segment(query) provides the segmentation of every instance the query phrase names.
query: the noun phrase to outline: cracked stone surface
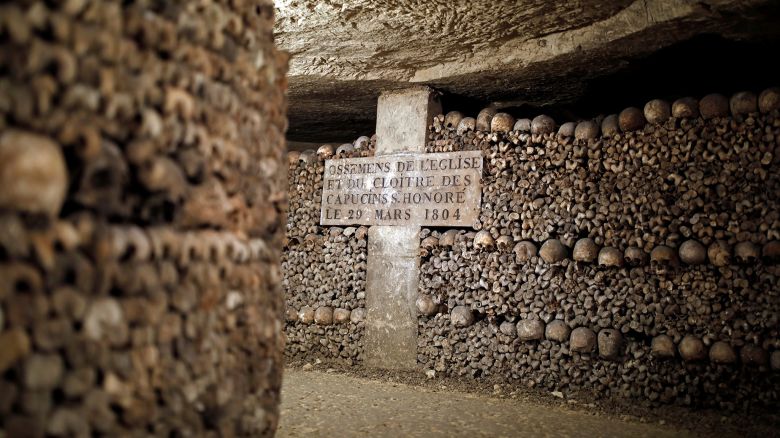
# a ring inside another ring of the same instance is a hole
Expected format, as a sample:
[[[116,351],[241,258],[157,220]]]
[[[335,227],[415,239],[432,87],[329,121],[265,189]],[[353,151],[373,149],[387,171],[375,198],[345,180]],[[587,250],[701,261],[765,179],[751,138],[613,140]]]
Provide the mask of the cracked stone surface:
[[[508,101],[539,106],[573,103],[582,97],[588,80],[615,72],[625,66],[626,62],[701,34],[712,33],[730,40],[760,39],[777,35],[778,5],[771,0],[639,0],[550,2],[545,0],[521,0],[514,2],[471,2],[460,0],[331,0],[321,1],[277,0],[276,44],[292,54],[289,76],[290,126],[289,139],[302,142],[345,141],[373,132],[377,95],[384,90],[401,88],[413,84],[427,84],[445,92],[482,102]]]
[[[521,400],[496,398],[444,389],[440,390],[366,379],[339,374],[286,369],[282,392],[281,421],[276,437],[332,436],[347,437],[507,437],[531,434],[537,436],[597,437],[678,437],[693,436],[690,432],[656,424],[634,422],[557,407],[544,406]]]

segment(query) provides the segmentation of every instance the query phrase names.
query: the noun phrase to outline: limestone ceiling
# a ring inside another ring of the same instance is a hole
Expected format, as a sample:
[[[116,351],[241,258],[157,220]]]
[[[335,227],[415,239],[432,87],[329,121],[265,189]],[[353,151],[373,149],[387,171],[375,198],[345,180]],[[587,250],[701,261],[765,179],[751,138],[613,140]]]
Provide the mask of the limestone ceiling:
[[[382,90],[402,87],[411,83],[428,84],[446,93],[483,102],[507,100],[541,106],[576,101],[583,93],[588,80],[621,69],[627,58],[639,57],[702,33],[713,32],[729,38],[762,37],[777,31],[777,8],[771,0],[708,0],[696,2],[685,0],[589,0],[567,1],[531,0],[479,2],[460,0],[333,0],[317,1],[277,0],[276,38],[278,45],[292,55],[289,76],[289,139],[300,141],[345,141],[373,132],[376,97]]]

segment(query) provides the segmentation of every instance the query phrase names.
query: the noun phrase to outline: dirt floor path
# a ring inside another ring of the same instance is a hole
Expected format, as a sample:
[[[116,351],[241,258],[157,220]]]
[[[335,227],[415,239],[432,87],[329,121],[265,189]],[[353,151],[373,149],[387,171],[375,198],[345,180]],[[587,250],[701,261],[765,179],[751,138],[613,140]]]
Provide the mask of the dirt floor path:
[[[668,437],[691,436],[689,432],[676,430],[668,426],[627,421],[602,415],[591,415],[581,410],[570,410],[563,407],[545,406],[517,399],[505,399],[444,389],[434,389],[384,381],[359,378],[334,372],[306,371],[288,368],[285,372],[282,395],[281,421],[277,437],[366,437],[516,437],[520,436],[591,437]]]

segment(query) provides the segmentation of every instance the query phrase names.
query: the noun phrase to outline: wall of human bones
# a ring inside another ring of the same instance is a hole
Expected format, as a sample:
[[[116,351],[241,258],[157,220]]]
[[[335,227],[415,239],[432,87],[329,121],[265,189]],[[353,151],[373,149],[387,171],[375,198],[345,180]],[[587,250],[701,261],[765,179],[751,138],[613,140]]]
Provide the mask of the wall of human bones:
[[[317,151],[289,152],[289,206],[286,243],[282,263],[287,310],[286,315],[286,352],[289,356],[300,359],[320,357],[334,359],[347,364],[359,363],[362,359],[362,347],[361,338],[364,330],[367,235],[367,227],[319,227],[324,159],[335,157],[339,158],[372,156],[376,140],[362,137],[353,144],[345,144],[338,147],[324,145]]]
[[[547,116],[519,120],[486,108],[474,119],[454,111],[434,119],[426,152],[482,150],[485,158],[482,210],[477,230],[422,229],[421,236],[418,363],[421,367],[450,375],[497,376],[522,384],[570,393],[578,391],[672,403],[733,407],[747,403],[777,403],[780,361],[780,265],[780,171],[780,89],[769,89],[757,94],[711,95],[668,102],[658,100],[599,119],[559,125]],[[365,228],[318,228],[322,160],[335,151],[326,145],[318,150],[290,156],[290,210],[285,271],[288,311],[288,354],[359,360],[365,267]],[[362,147],[342,146],[341,156],[371,155],[370,142]],[[336,324],[335,311],[340,307],[360,316]]]
[[[278,398],[281,381],[283,308],[279,260],[283,237],[286,182],[283,163],[287,56],[273,48],[273,3],[267,0],[244,4],[93,1],[13,2],[0,5],[0,199],[0,436],[239,436],[272,435],[278,421]]]

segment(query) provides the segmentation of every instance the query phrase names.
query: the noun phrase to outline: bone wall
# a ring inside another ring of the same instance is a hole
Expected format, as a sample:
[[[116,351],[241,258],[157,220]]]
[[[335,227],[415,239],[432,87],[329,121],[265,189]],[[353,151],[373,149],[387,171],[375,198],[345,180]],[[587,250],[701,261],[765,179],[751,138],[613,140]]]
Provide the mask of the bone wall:
[[[481,214],[475,230],[422,229],[421,236],[421,274],[419,292],[418,363],[423,369],[455,376],[497,376],[509,382],[572,394],[666,403],[733,408],[777,403],[779,393],[780,242],[779,182],[780,90],[770,89],[758,94],[710,95],[701,99],[683,98],[671,103],[658,100],[613,115],[559,126],[548,116],[516,120],[510,115],[486,108],[475,119],[454,111],[436,118],[430,127],[426,152],[481,150],[485,158]],[[345,249],[331,250],[338,241],[351,242],[363,229],[318,227],[323,161],[337,150],[327,144],[314,151],[290,154],[290,209],[285,274],[288,310],[288,355],[299,357],[359,358],[361,326],[331,325],[326,309],[318,325],[315,311],[345,305],[335,297],[362,297],[363,283],[349,283],[348,274],[365,269],[364,259]],[[370,143],[366,150],[343,146],[341,156],[371,155]],[[363,307],[361,300],[350,309]]]
[[[367,243],[367,227],[320,227],[319,223],[324,160],[332,157],[347,158],[373,155],[376,140],[362,137],[352,143],[339,146],[323,145],[316,152],[311,150],[300,153],[293,151],[288,153],[289,208],[286,241],[282,264],[286,309],[286,356],[297,359],[321,358],[335,360],[349,365],[360,363],[363,359],[362,335],[365,329],[365,294]]]
[[[278,422],[278,396],[281,382],[283,301],[279,265],[285,205],[284,144],[287,55],[273,48],[273,2],[230,3],[192,2],[179,4],[88,0],[71,2],[10,2],[0,7],[0,210],[0,436],[272,436]]]
[[[635,107],[599,120],[556,125],[552,119],[514,120],[510,115],[484,109],[474,120],[454,111],[438,118],[430,129],[428,152],[477,149],[484,152],[483,207],[477,231],[429,229],[422,232],[418,362],[426,368],[451,375],[500,376],[516,383],[566,393],[584,391],[603,396],[728,408],[777,403],[780,388],[778,340],[780,292],[778,197],[780,191],[778,89],[759,94],[739,93],[730,99],[719,95],[673,102],[651,101],[641,110]]]

